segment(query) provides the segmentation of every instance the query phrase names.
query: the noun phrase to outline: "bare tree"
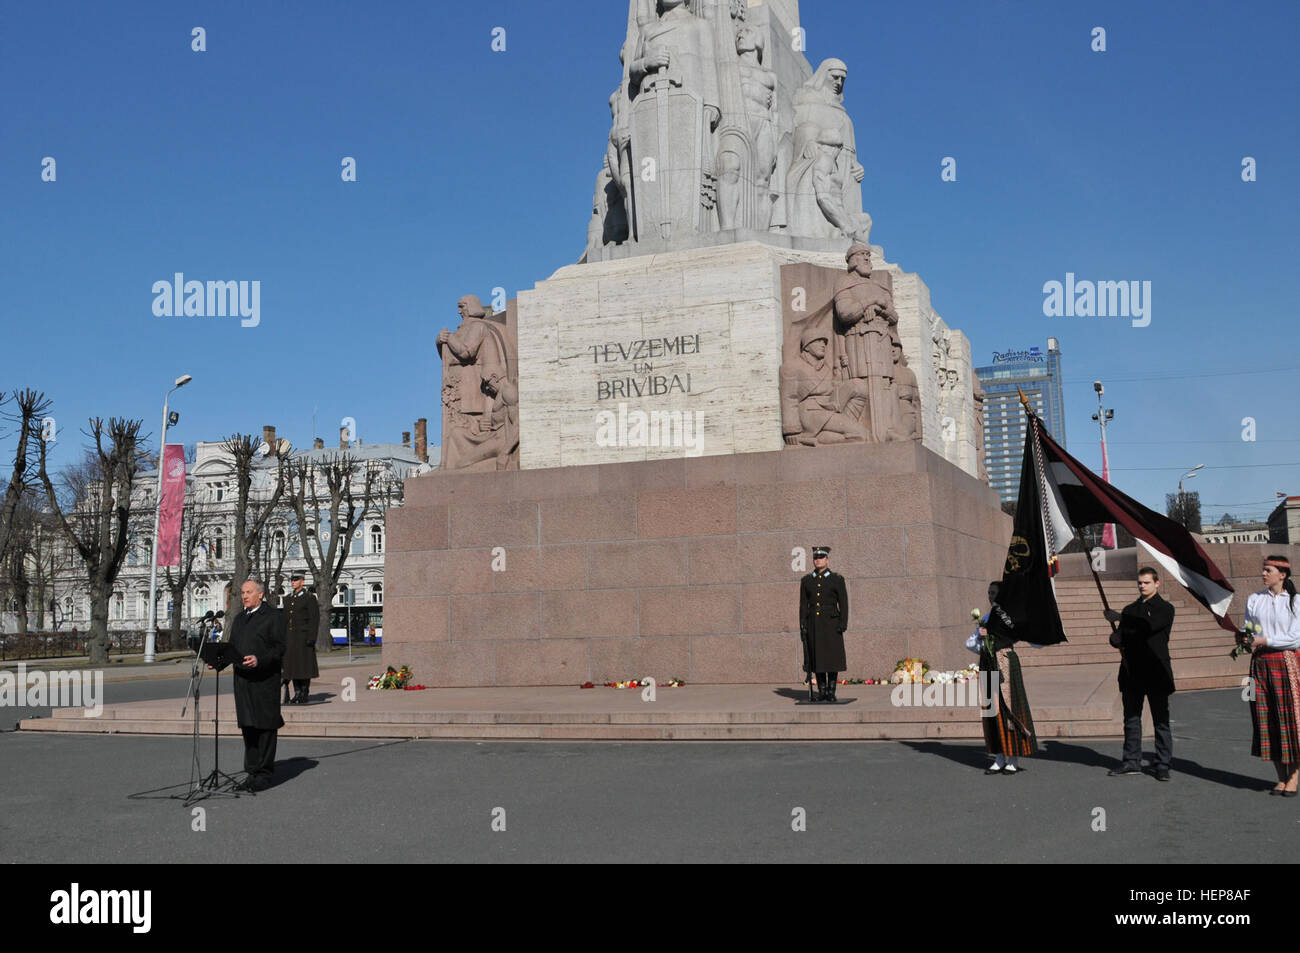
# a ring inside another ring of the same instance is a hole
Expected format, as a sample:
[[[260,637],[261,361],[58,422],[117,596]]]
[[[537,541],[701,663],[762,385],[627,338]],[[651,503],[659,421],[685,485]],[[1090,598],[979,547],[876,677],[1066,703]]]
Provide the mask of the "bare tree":
[[[129,543],[132,491],[140,457],[140,420],[91,418],[88,435],[95,443],[89,454],[89,480],[85,468],[73,471],[65,482],[65,503],[61,503],[47,471],[47,445],[43,436],[39,437],[39,474],[50,508],[63,532],[79,553],[87,571],[91,603],[91,616],[87,646],[91,664],[107,663],[109,601]]]
[[[320,613],[317,650],[332,649],[329,624],[333,596],[350,552],[350,540],[367,515],[383,512],[396,498],[398,483],[386,476],[382,465],[375,461],[362,462],[348,453],[336,453],[314,462],[308,457],[301,458],[289,468],[289,495],[297,520],[297,530],[301,548],[315,584]],[[321,538],[322,522],[329,526],[328,542]]]
[[[252,491],[255,474],[259,471],[268,472],[270,468],[258,468],[255,463],[260,457],[261,440],[253,435],[234,434],[222,442],[223,449],[230,455],[232,476],[236,487],[236,497],[234,515],[234,536],[232,548],[234,567],[226,611],[231,616],[238,609],[238,590],[256,566],[259,538],[267,522],[281,501],[286,486],[287,454],[273,447],[268,458],[275,461],[273,484],[268,493],[262,492],[255,497]]]
[[[34,529],[32,536],[30,566],[30,575],[35,613],[35,624],[38,631],[45,631],[47,627],[46,612],[50,613],[49,626],[57,630],[59,619],[59,614],[54,602],[56,594],[55,582],[72,568],[71,551],[52,514],[44,507],[32,506]]]
[[[15,391],[11,395],[0,395],[0,408],[11,399],[15,406],[13,411],[4,412],[4,418],[16,424],[18,438],[10,477],[0,509],[0,554],[7,550],[9,536],[20,501],[25,491],[35,483],[36,474],[32,472],[29,451],[33,441],[44,443],[41,432],[42,420],[52,404],[42,393],[29,388]]]
[[[15,614],[17,632],[22,635],[29,632],[29,614],[32,604],[34,550],[37,542],[37,512],[31,499],[24,494],[13,513],[6,546],[0,556],[3,566],[6,601]]]
[[[260,578],[265,582],[268,599],[277,600],[285,593],[283,567],[287,556],[288,540],[287,528],[277,523],[268,523],[258,541]]]
[[[1166,505],[1168,517],[1181,525],[1190,532],[1198,534],[1202,532],[1199,492],[1166,493]]]

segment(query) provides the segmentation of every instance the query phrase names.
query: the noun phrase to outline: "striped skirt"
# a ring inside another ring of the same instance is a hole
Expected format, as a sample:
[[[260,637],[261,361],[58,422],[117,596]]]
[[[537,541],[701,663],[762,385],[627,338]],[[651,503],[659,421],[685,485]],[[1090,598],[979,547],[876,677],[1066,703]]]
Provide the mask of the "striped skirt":
[[[980,672],[998,672],[998,695],[996,716],[981,717],[987,753],[1012,757],[1033,755],[1036,750],[1036,739],[1032,716],[1023,683],[1019,661],[1015,652],[1009,648],[998,651],[996,661],[985,651],[980,651]],[[980,697],[984,711],[989,710],[988,698]],[[981,678],[981,696],[986,691],[987,682]]]
[[[1266,760],[1294,766],[1300,759],[1300,731],[1297,720],[1300,709],[1300,667],[1297,663],[1297,653],[1292,650],[1257,652],[1253,654],[1250,673],[1253,681],[1255,697],[1251,710],[1253,733],[1251,754]]]

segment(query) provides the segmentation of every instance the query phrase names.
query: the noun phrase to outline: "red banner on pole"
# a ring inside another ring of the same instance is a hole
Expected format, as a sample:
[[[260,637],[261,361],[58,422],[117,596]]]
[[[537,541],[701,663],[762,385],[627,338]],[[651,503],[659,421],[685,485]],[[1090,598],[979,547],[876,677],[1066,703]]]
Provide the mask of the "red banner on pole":
[[[180,544],[185,485],[185,465],[183,444],[165,445],[163,457],[163,473],[159,521],[158,566],[178,566],[180,562]]]
[[[1104,525],[1101,543],[1104,548],[1117,549],[1116,542],[1115,525],[1111,522]],[[1110,483],[1107,449],[1103,438],[1102,449],[1102,478],[1104,482]]]

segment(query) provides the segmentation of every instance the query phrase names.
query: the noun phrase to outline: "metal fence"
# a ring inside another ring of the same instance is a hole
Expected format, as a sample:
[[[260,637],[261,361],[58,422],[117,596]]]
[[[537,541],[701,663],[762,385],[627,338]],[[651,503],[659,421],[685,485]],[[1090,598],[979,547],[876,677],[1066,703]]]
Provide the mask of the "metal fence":
[[[34,633],[0,635],[0,660],[39,659],[85,656],[88,633],[56,632],[38,632]],[[108,632],[108,651],[109,657],[143,653],[145,634],[143,630],[122,630]],[[187,648],[185,629],[174,640],[169,630],[159,633],[156,639],[156,651],[165,652]]]

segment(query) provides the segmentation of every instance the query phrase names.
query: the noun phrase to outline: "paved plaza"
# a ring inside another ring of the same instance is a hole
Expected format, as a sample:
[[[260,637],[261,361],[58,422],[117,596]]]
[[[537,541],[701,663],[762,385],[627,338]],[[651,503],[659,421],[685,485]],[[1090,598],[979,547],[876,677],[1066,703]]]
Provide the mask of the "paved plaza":
[[[1119,740],[1071,739],[1047,742],[1018,778],[984,777],[982,746],[962,741],[771,743],[552,743],[282,739],[274,788],[258,795],[201,801],[205,830],[196,832],[194,810],[164,796],[183,789],[189,774],[189,739],[9,732],[0,735],[0,757],[10,768],[0,775],[0,862],[468,862],[723,861],[750,862],[1127,863],[1292,862],[1300,841],[1300,808],[1296,799],[1268,798],[1270,768],[1248,754],[1250,723],[1237,690],[1179,693],[1173,702],[1176,753],[1173,783],[1105,776],[1119,753]],[[166,693],[174,679],[111,685],[110,702]],[[241,764],[242,744],[233,737],[222,743],[221,764],[232,772]],[[211,741],[201,748],[204,771],[211,767]],[[239,834],[251,825],[264,834],[253,840]],[[795,830],[800,808],[807,830]]]

